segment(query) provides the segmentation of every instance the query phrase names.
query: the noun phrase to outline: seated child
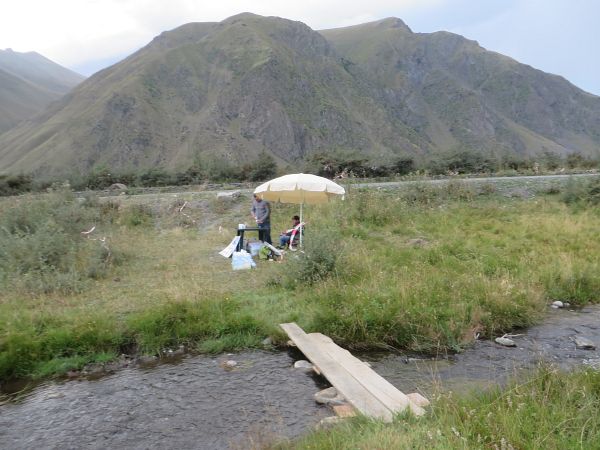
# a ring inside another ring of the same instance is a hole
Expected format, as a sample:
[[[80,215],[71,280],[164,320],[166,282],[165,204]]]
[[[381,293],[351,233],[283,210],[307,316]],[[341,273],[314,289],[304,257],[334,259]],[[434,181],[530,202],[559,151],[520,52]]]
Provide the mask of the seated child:
[[[289,245],[292,234],[293,234],[294,228],[300,224],[300,219],[298,215],[294,215],[292,218],[292,228],[289,229],[282,232],[279,238],[280,243],[280,247],[284,247],[287,245]]]

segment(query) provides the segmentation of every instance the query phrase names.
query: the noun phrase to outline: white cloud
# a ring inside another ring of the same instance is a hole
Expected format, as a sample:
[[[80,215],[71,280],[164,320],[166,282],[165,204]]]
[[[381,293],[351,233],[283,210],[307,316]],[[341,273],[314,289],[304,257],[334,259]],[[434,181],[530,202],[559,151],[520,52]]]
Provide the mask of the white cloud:
[[[17,51],[36,51],[66,66],[74,66],[94,59],[99,60],[130,53],[144,45],[161,32],[189,22],[220,21],[232,15],[247,11],[263,15],[274,15],[305,22],[314,29],[319,29],[350,25],[393,15],[401,17],[404,12],[430,8],[450,0],[373,0],[369,2],[349,2],[341,0],[306,0],[302,2],[287,2],[279,0],[258,0],[251,3],[240,0],[203,1],[191,0],[21,0],[3,4],[0,19],[0,48],[12,48]]]
[[[595,75],[600,69],[595,46],[600,39],[600,30],[595,22],[600,12],[600,3],[595,0],[578,0],[574,2],[550,2],[543,0],[379,0],[364,1],[322,0],[287,1],[281,0],[257,0],[252,2],[236,0],[3,0],[0,17],[0,49],[10,47],[18,51],[36,51],[67,67],[98,67],[134,52],[162,32],[190,22],[220,21],[230,16],[247,11],[262,15],[273,15],[304,22],[314,29],[324,29],[358,24],[391,16],[408,19],[407,24],[417,31],[433,31],[445,28],[481,42],[486,48],[507,54],[541,69],[561,74],[592,92],[600,93],[600,85]]]

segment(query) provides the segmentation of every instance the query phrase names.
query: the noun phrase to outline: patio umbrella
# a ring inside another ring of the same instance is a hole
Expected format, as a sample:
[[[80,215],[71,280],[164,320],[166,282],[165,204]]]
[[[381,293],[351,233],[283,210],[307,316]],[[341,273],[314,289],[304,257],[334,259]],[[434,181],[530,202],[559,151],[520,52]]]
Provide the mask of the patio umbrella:
[[[300,205],[300,220],[302,223],[302,209],[304,204],[318,204],[325,203],[336,197],[345,195],[345,189],[341,186],[328,179],[310,174],[291,174],[276,178],[260,185],[255,189],[254,193],[259,194],[266,200],[276,202],[298,204]],[[302,233],[299,238],[302,240]]]

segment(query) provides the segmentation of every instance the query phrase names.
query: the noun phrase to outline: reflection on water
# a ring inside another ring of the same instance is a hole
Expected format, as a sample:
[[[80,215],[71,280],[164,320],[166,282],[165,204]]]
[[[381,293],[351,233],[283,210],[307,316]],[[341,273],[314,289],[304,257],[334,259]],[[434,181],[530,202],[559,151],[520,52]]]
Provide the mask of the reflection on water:
[[[18,401],[0,407],[0,448],[12,449],[29,448],[192,448],[196,449],[249,448],[251,443],[271,435],[294,437],[305,432],[332,411],[315,403],[312,394],[326,386],[324,379],[312,376],[290,367],[300,354],[256,351],[216,357],[186,357],[176,364],[164,364],[145,369],[126,369],[95,381],[50,382],[39,385]],[[573,312],[562,310],[551,311],[544,324],[530,329],[523,336],[515,337],[517,348],[506,348],[489,341],[480,341],[460,355],[436,360],[385,353],[357,355],[371,363],[374,369],[405,393],[420,392],[429,396],[439,387],[457,392],[504,382],[519,369],[533,368],[541,359],[569,369],[583,361],[600,359],[599,350],[577,350],[572,340],[574,335],[585,336],[600,345],[600,307],[596,306]],[[228,360],[236,360],[235,367],[223,363]]]
[[[314,393],[326,386],[323,381],[292,368],[295,358],[284,352],[275,353],[258,351],[218,357],[189,357],[175,365],[165,364],[149,369],[126,369],[96,381],[83,380],[60,383],[46,383],[38,386],[18,402],[0,407],[0,448],[25,448],[185,448],[212,449],[227,448],[231,445],[246,449],[249,441],[273,434],[290,437],[298,436],[331,412],[327,408],[317,405],[313,399]],[[235,360],[238,364],[230,370],[222,363],[226,360]]]

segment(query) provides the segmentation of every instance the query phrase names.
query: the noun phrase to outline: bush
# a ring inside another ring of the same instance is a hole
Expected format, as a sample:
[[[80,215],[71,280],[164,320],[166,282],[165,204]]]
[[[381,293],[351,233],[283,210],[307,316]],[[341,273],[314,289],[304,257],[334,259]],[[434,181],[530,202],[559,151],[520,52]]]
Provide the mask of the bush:
[[[153,215],[152,210],[148,207],[144,205],[132,205],[124,210],[121,215],[121,223],[125,225],[130,227],[147,226],[151,224],[153,219]]]
[[[243,167],[242,174],[244,178],[250,181],[260,181],[267,180],[274,177],[277,171],[277,166],[273,157],[265,152],[261,152],[256,161]]]
[[[596,177],[586,180],[577,180],[570,178],[562,194],[562,201],[567,204],[576,205],[574,204],[585,205],[590,205],[595,206],[600,205],[600,177]]]
[[[304,242],[304,253],[297,253],[298,257],[292,269],[287,272],[291,285],[295,282],[311,284],[324,280],[330,276],[336,269],[339,249],[336,244],[338,239],[333,233],[323,232],[319,232],[314,235],[311,234],[309,239]]]
[[[499,163],[494,158],[484,155],[480,152],[468,149],[459,149],[440,155],[437,159],[430,162],[428,168],[435,174],[445,174],[449,172],[460,174],[485,173],[494,172]]]
[[[97,209],[85,207],[68,193],[60,192],[46,195],[41,198],[19,200],[3,211],[0,220],[0,285],[4,289],[12,288],[23,289],[32,292],[76,292],[82,290],[84,282],[87,278],[100,276],[106,272],[107,267],[111,262],[108,254],[103,250],[100,242],[85,239],[80,233],[103,220]]]
[[[33,178],[28,175],[19,174],[21,175],[0,175],[0,196],[6,196],[15,195],[27,192],[30,192],[33,188]]]

